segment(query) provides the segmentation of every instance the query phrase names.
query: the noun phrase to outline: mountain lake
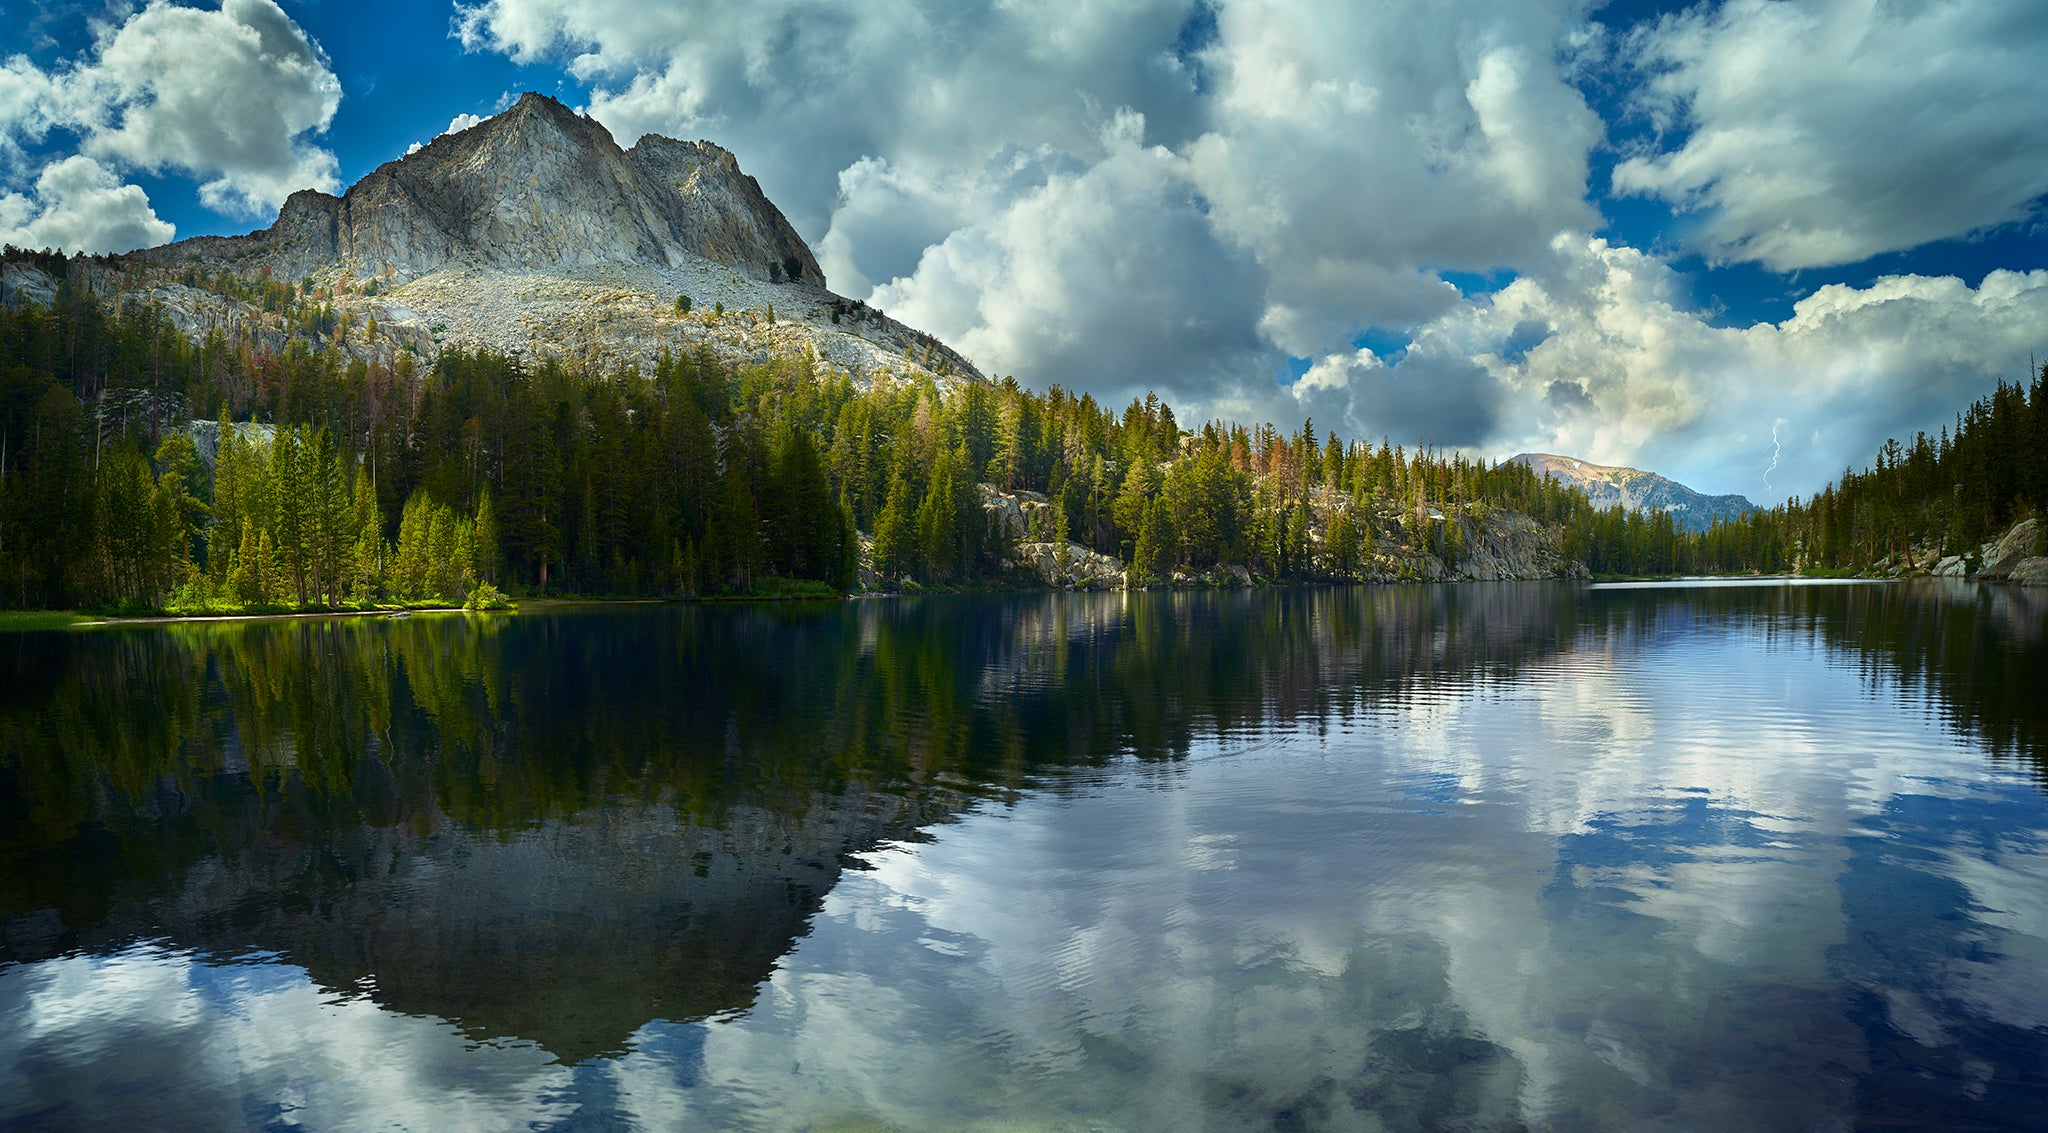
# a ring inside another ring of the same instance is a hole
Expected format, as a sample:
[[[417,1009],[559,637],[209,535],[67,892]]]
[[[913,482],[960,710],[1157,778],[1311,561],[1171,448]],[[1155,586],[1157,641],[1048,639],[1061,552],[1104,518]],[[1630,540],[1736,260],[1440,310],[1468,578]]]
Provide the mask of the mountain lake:
[[[497,616],[301,619],[0,633],[0,1129],[1639,1130],[2041,1129],[2048,1109],[2048,593],[1964,584],[1763,582],[1557,583],[905,598],[812,604],[564,607]]]

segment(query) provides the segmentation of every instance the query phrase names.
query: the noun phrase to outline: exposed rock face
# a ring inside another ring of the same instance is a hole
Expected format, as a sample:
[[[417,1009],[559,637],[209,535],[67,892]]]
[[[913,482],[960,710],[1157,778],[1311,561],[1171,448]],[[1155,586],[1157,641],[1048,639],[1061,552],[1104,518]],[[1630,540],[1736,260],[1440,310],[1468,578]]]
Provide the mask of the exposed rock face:
[[[1755,505],[1742,495],[1706,495],[1657,474],[1631,468],[1596,465],[1570,457],[1538,453],[1523,453],[1510,458],[1510,462],[1525,464],[1537,473],[1582,489],[1594,507],[1604,509],[1617,505],[1646,512],[1668,511],[1682,528],[1705,532],[1715,519],[1735,520],[1756,510]]]
[[[1010,567],[1034,575],[1046,586],[1061,589],[1117,589],[1126,585],[1125,567],[1121,560],[1059,537],[1055,507],[1044,494],[1027,491],[1006,491],[990,483],[977,484],[990,537],[1010,549],[1006,559]]]
[[[216,465],[221,442],[221,429],[218,421],[200,418],[187,421],[181,430],[193,440],[195,448],[202,462],[210,469]],[[271,444],[275,434],[275,425],[266,423],[240,422],[229,426],[242,440],[265,447]]]
[[[1494,511],[1465,519],[1467,552],[1456,568],[1456,576],[1483,581],[1521,580],[1558,577],[1586,577],[1584,565],[1564,562],[1555,535],[1532,517],[1520,513]]]
[[[29,303],[48,305],[55,301],[57,290],[56,280],[27,262],[0,262],[0,307],[10,308]]]
[[[309,190],[291,195],[272,228],[243,237],[202,237],[135,254],[139,258],[175,263],[192,254],[270,268],[275,277],[298,280],[338,266],[364,278],[411,279],[454,264],[508,268],[575,268],[617,263],[674,268],[693,256],[721,263],[761,279],[795,277],[822,284],[822,274],[805,243],[730,153],[708,142],[687,143],[652,135],[623,151],[601,125],[544,96],[529,93],[507,112],[377,168],[339,198]]]
[[[1026,491],[1004,491],[992,483],[978,484],[989,533],[998,543],[1034,541],[1049,537],[1054,520],[1054,509],[1049,499],[1041,493]]]

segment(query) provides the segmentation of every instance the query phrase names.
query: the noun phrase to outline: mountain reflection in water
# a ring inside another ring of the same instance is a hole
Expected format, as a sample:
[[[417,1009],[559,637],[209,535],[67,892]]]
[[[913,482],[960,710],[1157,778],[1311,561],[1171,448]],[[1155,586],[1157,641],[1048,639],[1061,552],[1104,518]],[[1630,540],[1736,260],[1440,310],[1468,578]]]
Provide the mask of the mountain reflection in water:
[[[7,806],[0,942],[19,961],[155,937],[210,954],[285,953],[328,988],[369,985],[388,1008],[449,1018],[478,1036],[530,1038],[569,1062],[615,1050],[649,1017],[693,1018],[743,1007],[837,878],[845,857],[918,832],[980,798],[1020,790],[1054,767],[1183,754],[1194,738],[1333,713],[1559,648],[1572,596],[1415,589],[1281,594],[898,601],[791,607],[587,610],[551,615],[198,624],[96,633],[14,635],[1,727],[0,806]]]
[[[964,813],[1082,792],[1133,774],[1175,776],[1192,754],[1237,758],[1246,813],[1278,802],[1255,777],[1287,777],[1333,735],[1400,727],[1428,736],[1427,717],[1514,699],[1524,677],[1604,665],[1704,633],[1734,634],[1747,649],[1802,643],[1855,670],[1863,696],[1921,708],[1961,742],[2048,785],[2042,595],[1962,586],[1799,586],[1602,589],[1536,584],[1220,593],[949,598],[802,606],[577,609],[506,617],[254,622],[0,636],[0,1014],[23,974],[98,957],[143,983],[184,962],[285,961],[307,973],[309,1002],[443,1020],[470,1041],[533,1053],[525,1072],[580,1064],[703,1061],[704,1031],[649,1026],[778,1014],[756,997],[817,963],[817,948],[792,956],[849,868],[877,879],[844,895],[853,904],[912,859],[890,848],[928,841]],[[1638,910],[1682,898],[1637,876],[1686,852],[1670,835],[1693,829],[1740,847],[1731,830],[1807,821],[1686,795],[1655,845],[1620,800],[1685,784],[1584,782],[1574,789],[1601,806],[1560,820],[1558,873],[1528,916],[1598,936],[1616,891]],[[1396,1128],[1449,1105],[1473,1120],[1529,1113],[1533,1053],[1484,1038],[1483,1019],[1445,1027],[1425,1003],[1408,1026],[1374,1030],[1347,1096]],[[1844,986],[1815,971],[1798,987],[1732,989],[1709,1008],[1724,1038],[1794,1018],[1858,1080],[1880,1074]],[[1883,968],[1898,949],[1955,947],[1924,936],[1946,907],[1891,908],[1849,869],[1834,908],[1779,910],[1792,936],[1865,923],[1832,950],[1836,969]],[[1693,1065],[1653,1057],[1612,1011],[1571,1030],[1630,1089],[1665,1089]],[[1185,868],[1191,856],[1259,853],[1244,829],[1156,839],[1157,869]],[[2019,1067],[2044,1049],[1999,1031],[2012,1065],[1972,1047],[1982,1097],[2011,1104],[1991,1083],[2041,1092]],[[1484,768],[1445,752],[1431,812],[1458,800],[1460,778],[1531,779],[1519,756]],[[1270,839],[1307,861],[1360,835],[1356,813],[1320,832],[1311,806],[1297,830]],[[1459,829],[1441,817],[1374,826],[1420,840],[1383,850],[1389,877]],[[567,1079],[532,1088],[534,1121],[590,1089]],[[1891,1015],[1952,1035],[1970,1028],[1912,999]],[[1443,945],[1417,942],[1374,963],[1441,969]],[[1579,706],[1610,746],[1629,710]],[[51,1083],[85,1071],[52,1054],[30,1075]],[[1367,794],[1397,777],[1390,767],[1342,788]],[[1766,838],[1750,863],[1723,861],[1727,876],[1767,866]],[[1532,788],[1524,807],[1578,807]],[[1642,996],[1683,979],[1645,971]],[[1102,843],[1105,876],[1132,850]],[[1258,894],[1229,893],[1253,920]],[[1090,895],[1140,908],[1142,894]],[[1105,838],[1083,824],[1051,836]]]

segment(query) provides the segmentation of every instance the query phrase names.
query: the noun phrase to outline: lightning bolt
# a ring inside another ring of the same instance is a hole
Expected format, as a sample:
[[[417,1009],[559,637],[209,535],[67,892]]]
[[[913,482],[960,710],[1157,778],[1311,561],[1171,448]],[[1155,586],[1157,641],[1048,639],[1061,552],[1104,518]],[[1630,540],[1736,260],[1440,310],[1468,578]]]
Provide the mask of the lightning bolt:
[[[1778,434],[1781,427],[1788,422],[1783,418],[1777,418],[1773,425],[1771,441],[1773,446],[1773,451],[1770,465],[1764,472],[1763,481],[1767,497],[1771,493],[1772,489],[1769,478],[1771,472],[1775,470],[1779,461],[1781,447]]]

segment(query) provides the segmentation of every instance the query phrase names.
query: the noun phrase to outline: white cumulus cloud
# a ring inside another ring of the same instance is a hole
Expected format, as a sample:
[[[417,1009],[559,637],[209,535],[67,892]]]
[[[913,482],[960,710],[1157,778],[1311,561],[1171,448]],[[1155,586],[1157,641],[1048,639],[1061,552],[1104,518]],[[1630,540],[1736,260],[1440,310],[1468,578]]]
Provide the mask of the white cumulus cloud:
[[[1430,370],[1464,360],[1491,379],[1457,378],[1492,418],[1475,447],[1503,456],[1519,449],[1553,451],[1609,464],[1649,466],[1705,492],[1742,492],[1763,503],[1774,421],[1785,420],[1775,496],[1814,491],[1848,465],[1866,465],[1882,439],[1935,431],[1999,381],[2023,377],[2039,326],[2048,325],[2048,271],[1993,271],[1974,288],[1956,277],[1888,276],[1864,288],[1829,284],[1801,301],[1787,320],[1744,327],[1718,326],[1687,300],[1683,278],[1655,256],[1579,233],[1557,236],[1547,263],[1491,295],[1475,298],[1421,328],[1410,351],[1394,365],[1341,358],[1321,362],[1293,392],[1307,406],[1346,407],[1360,433],[1410,439],[1433,427],[1445,442],[1475,444],[1451,435],[1458,402],[1444,406],[1443,377]],[[1376,392],[1399,382],[1400,397]]]
[[[174,226],[158,218],[140,186],[122,184],[112,172],[90,157],[74,155],[47,166],[38,177],[33,198],[22,194],[0,195],[0,243],[35,249],[49,248],[70,253],[118,253],[165,243],[174,236]]]
[[[210,178],[201,187],[202,200],[217,211],[262,218],[298,188],[336,189],[337,161],[330,152],[304,142],[302,135],[327,128],[342,92],[324,54],[272,0],[223,0],[217,11],[181,7],[157,1],[99,40],[96,60],[63,78],[73,111],[87,130],[85,152],[151,170],[171,168]]]
[[[265,219],[296,189],[336,190],[338,166],[335,155],[307,139],[327,129],[342,93],[325,55],[273,0],[222,0],[214,10],[156,1],[116,22],[101,24],[85,56],[47,72],[19,55],[0,68],[0,122],[10,137],[0,144],[0,158],[17,167],[27,160],[15,136],[40,141],[54,126],[76,133],[78,153],[101,171],[174,172],[200,179],[201,202],[225,215]],[[140,232],[133,209],[96,211],[126,228],[76,233],[86,246],[115,247]],[[47,215],[64,212],[51,200],[37,206]]]
[[[1483,271],[1527,262],[1561,227],[1590,226],[1598,219],[1585,197],[1587,151],[1601,138],[1601,123],[1563,76],[1564,56],[1580,4],[1481,3],[1463,6],[1454,17],[1428,3],[1300,5],[1243,0],[1221,9],[1217,44],[1209,56],[1218,78],[1213,128],[1190,147],[1190,159],[1220,227],[1267,265],[1274,283],[1262,325],[1277,347],[1297,356],[1329,350],[1369,326],[1408,327],[1452,306],[1459,294],[1437,274],[1445,270]]]
[[[959,228],[924,253],[913,273],[875,290],[873,302],[912,324],[927,328],[997,372],[1025,373],[1117,403],[1150,390],[1173,389],[1186,399],[1183,407],[1228,405],[1244,372],[1260,366],[1264,348],[1256,332],[1264,274],[1257,264],[1216,235],[1200,207],[1185,162],[1163,147],[1143,145],[1143,118],[1126,109],[1103,130],[1108,156],[1082,171],[1065,171],[1056,160],[983,220]]]
[[[1877,0],[1731,0],[1671,16],[1633,36],[1628,49],[1650,77],[1639,99],[1672,132],[1677,144],[1630,157],[1613,174],[1617,191],[1661,197],[1696,215],[1690,242],[1721,261],[1757,261],[1777,271],[1845,263],[2028,218],[2048,188],[2048,85],[2040,80],[2048,50],[2048,6],[1958,0],[1896,4]]]
[[[486,119],[482,116],[465,112],[457,115],[451,120],[448,126],[438,137],[458,133],[480,124]],[[424,143],[413,142],[406,151],[407,157],[425,147]]]
[[[46,135],[50,126],[50,108],[54,100],[51,78],[25,56],[17,55],[0,64],[0,172],[5,172],[24,160],[23,140],[39,141]]]

